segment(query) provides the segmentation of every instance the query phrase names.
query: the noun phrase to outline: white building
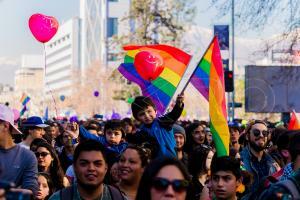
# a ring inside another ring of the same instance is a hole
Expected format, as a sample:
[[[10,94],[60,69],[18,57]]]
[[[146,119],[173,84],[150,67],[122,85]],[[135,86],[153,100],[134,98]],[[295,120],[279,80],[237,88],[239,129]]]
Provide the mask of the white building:
[[[15,83],[14,87],[16,92],[19,93],[25,92],[34,93],[43,93],[44,83],[44,56],[42,55],[23,55],[22,57],[21,68],[15,71]]]
[[[23,55],[21,62],[21,68],[15,71],[15,76],[14,91],[12,92],[7,91],[3,96],[6,96],[6,101],[10,103],[13,108],[22,109],[21,101],[19,101],[23,93],[27,94],[31,98],[30,102],[26,105],[27,107],[26,115],[41,114],[43,111],[44,105],[43,107],[44,93],[44,55]]]
[[[46,54],[47,58],[46,63],[46,69],[45,88],[46,96],[51,91],[57,95],[68,95],[72,92],[70,88],[72,84],[72,74],[75,69],[81,70],[88,66],[94,62],[102,62],[103,66],[107,66],[111,61],[116,61],[116,50],[108,48],[108,40],[113,36],[117,34],[122,34],[127,31],[129,31],[129,23],[120,23],[121,19],[125,17],[129,10],[130,0],[80,0],[80,18],[73,18],[62,24],[60,26],[56,34],[46,45]],[[114,62],[110,65],[116,67],[117,64]]]
[[[81,40],[81,58],[82,56],[81,65],[82,67],[86,67],[90,65],[93,61],[101,61],[106,67],[110,61],[116,61],[116,55],[115,57],[116,50],[108,47],[108,42],[111,37],[115,35],[121,35],[127,31],[131,31],[130,30],[129,22],[122,22],[122,20],[128,13],[130,9],[130,0],[80,0],[80,18],[82,19]]]
[[[50,93],[50,89],[54,93],[58,95],[67,95],[71,93],[72,77],[75,69],[80,69],[80,19],[77,17],[69,20],[62,24],[59,28],[56,34],[46,45],[45,52],[46,50],[46,70],[45,89],[46,95]]]

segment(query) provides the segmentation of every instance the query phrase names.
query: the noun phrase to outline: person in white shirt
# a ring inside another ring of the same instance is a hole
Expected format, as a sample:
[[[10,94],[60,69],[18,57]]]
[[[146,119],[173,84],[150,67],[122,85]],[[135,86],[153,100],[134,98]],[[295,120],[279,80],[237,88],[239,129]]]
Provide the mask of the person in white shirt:
[[[44,122],[41,117],[35,116],[31,116],[33,117],[29,117],[22,125],[24,137],[24,140],[20,143],[19,144],[23,147],[27,149],[30,149],[30,146],[33,140],[37,138],[42,138],[45,133],[44,128],[48,127],[48,125],[44,123]]]

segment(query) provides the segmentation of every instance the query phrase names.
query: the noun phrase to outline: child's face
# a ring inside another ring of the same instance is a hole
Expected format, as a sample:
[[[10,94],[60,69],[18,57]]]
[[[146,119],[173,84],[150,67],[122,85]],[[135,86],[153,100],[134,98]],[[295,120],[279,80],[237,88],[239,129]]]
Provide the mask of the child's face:
[[[218,199],[234,199],[232,198],[236,196],[236,191],[237,187],[241,184],[241,181],[236,179],[235,175],[230,171],[219,171],[212,175],[212,189]]]
[[[156,117],[156,112],[152,106],[149,106],[143,110],[138,112],[137,116],[138,120],[145,124],[151,124]]]
[[[115,130],[110,129],[106,130],[105,134],[106,140],[109,144],[113,145],[117,145],[120,144],[122,138],[122,134],[121,130]]]

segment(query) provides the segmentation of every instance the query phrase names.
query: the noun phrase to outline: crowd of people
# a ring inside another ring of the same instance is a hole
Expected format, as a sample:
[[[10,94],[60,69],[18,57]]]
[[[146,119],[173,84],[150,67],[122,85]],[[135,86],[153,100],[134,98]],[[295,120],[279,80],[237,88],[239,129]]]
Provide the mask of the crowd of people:
[[[184,105],[184,97],[179,95],[173,108],[170,112],[162,116],[157,117],[155,104],[147,97],[140,96],[135,98],[131,106],[133,118],[115,119],[104,121],[100,116],[96,115],[85,121],[80,121],[75,117],[43,121],[41,117],[34,116],[14,121],[14,115],[11,109],[4,105],[0,105],[0,199],[16,199],[20,196],[41,200],[47,199],[54,200],[76,199],[95,200],[147,200],[174,199],[178,200],[247,199],[300,199],[300,136],[299,131],[288,131],[283,123],[278,124],[269,122],[265,120],[250,120],[246,126],[242,125],[240,119],[228,123],[230,134],[229,156],[217,156],[216,149],[208,121],[179,121]]]

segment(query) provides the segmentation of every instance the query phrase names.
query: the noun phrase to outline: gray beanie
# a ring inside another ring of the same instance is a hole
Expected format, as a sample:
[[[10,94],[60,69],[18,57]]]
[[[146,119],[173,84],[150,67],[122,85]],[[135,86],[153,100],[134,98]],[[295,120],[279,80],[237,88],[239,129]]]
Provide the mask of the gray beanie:
[[[177,133],[178,134],[182,134],[184,137],[185,142],[186,140],[186,136],[185,129],[181,126],[177,124],[174,124],[173,126],[173,130],[174,134]]]

